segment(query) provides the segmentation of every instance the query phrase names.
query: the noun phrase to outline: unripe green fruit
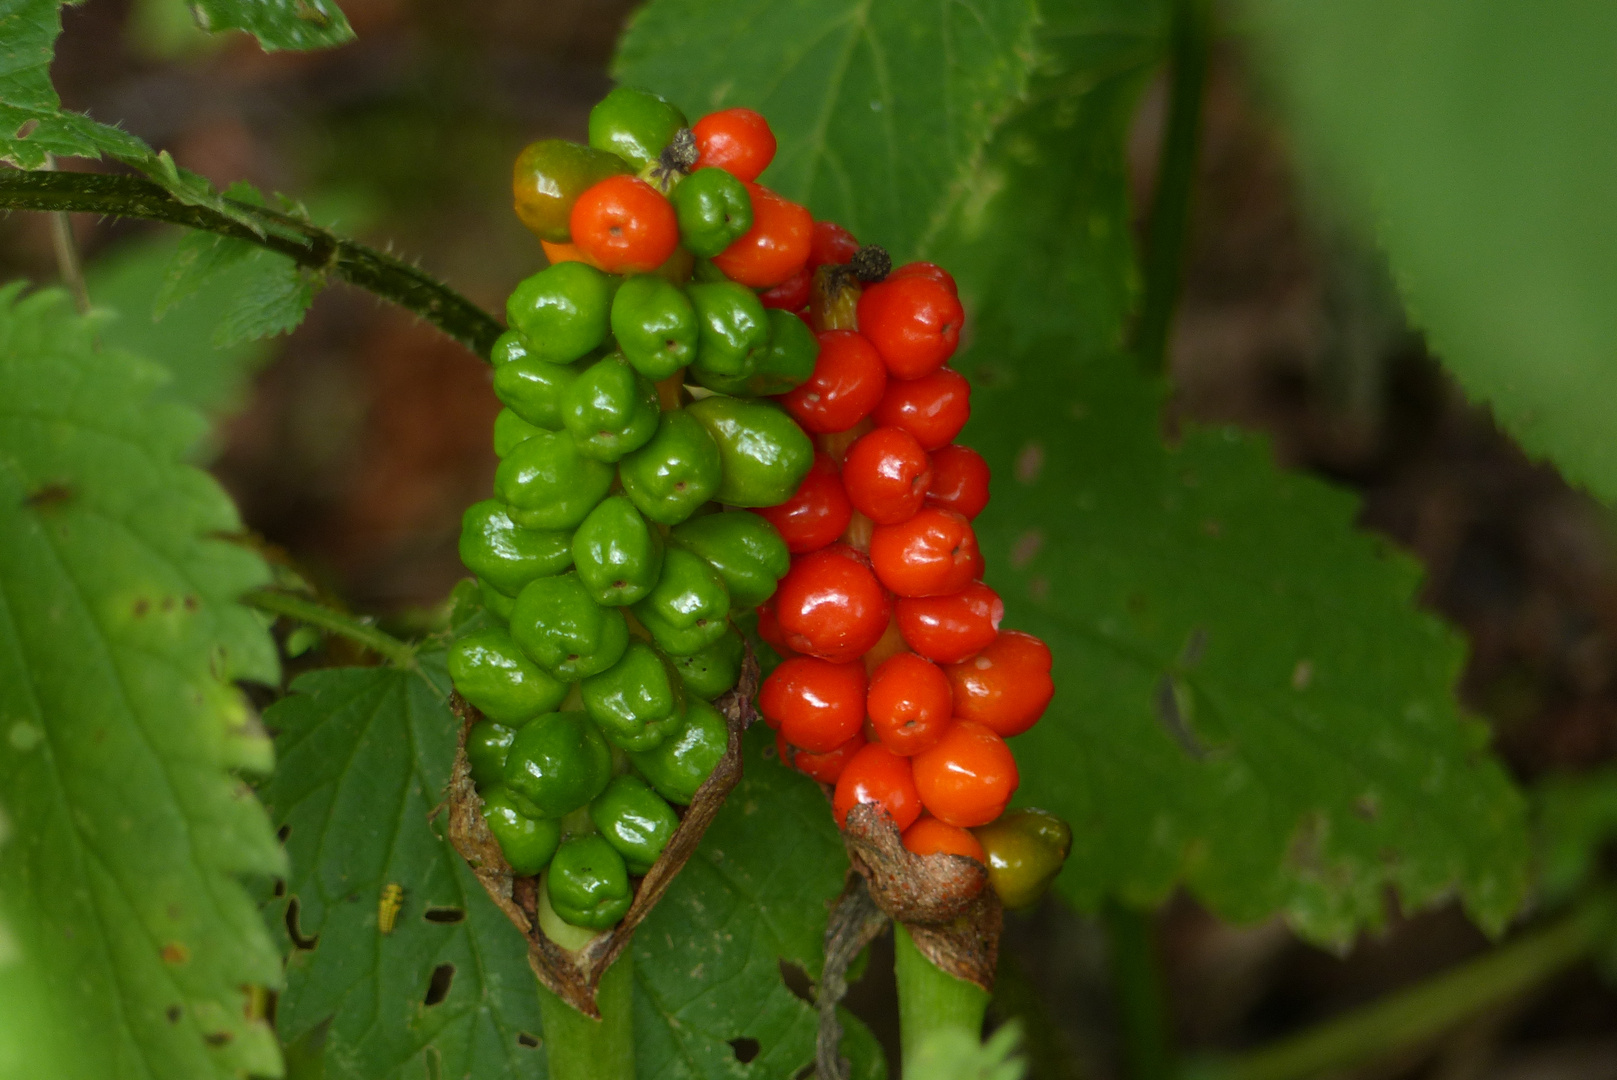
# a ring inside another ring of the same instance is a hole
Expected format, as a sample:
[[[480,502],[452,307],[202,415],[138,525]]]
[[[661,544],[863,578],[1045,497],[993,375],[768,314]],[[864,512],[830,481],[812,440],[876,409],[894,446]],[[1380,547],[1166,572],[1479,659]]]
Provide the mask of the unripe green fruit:
[[[507,505],[507,512],[512,521],[527,528],[554,530],[575,528],[608,491],[615,471],[608,465],[582,454],[570,435],[540,430],[513,449],[496,470],[495,492]]]
[[[562,395],[561,408],[562,421],[581,454],[600,462],[611,463],[646,444],[656,433],[660,415],[655,387],[620,355],[611,355],[598,360],[575,379]]]
[[[656,747],[649,751],[628,753],[636,770],[667,800],[678,805],[688,805],[728,749],[728,730],[724,717],[711,706],[700,700],[689,700],[681,725]]]
[[[623,858],[629,873],[637,876],[646,874],[666,847],[679,824],[679,818],[666,801],[643,781],[631,775],[623,775],[614,778],[603,793],[589,805],[590,818],[602,836]]]
[[[685,116],[664,98],[646,91],[619,85],[592,108],[588,123],[588,140],[591,147],[614,153],[636,169],[640,169],[656,160],[681,128],[688,126]]]
[[[625,751],[645,751],[657,745],[679,724],[684,708],[683,686],[667,661],[645,642],[632,641],[617,664],[604,672],[584,680],[580,688],[584,707],[610,743]]]
[[[764,307],[755,293],[740,284],[728,280],[706,284],[694,283],[687,290],[697,314],[699,333],[698,351],[692,367],[719,376],[744,377],[752,373],[756,363],[756,354],[761,354],[768,346],[771,326]]]
[[[671,662],[683,681],[687,692],[695,697],[710,701],[732,689],[738,681],[745,652],[745,645],[739,634],[732,627],[713,644],[688,656],[671,658]]]
[[[716,494],[722,482],[722,469],[719,448],[705,427],[684,409],[667,411],[661,415],[657,432],[645,446],[621,460],[618,469],[625,493],[647,519],[666,525],[673,525],[685,520],[700,506]]]
[[[532,355],[549,362],[568,363],[584,356],[604,342],[608,334],[610,309],[615,287],[614,279],[582,262],[570,261],[551,266],[523,280],[510,295],[507,304],[508,323],[528,340]]]
[[[495,784],[480,792],[483,802],[483,817],[513,872],[520,876],[535,876],[550,862],[560,843],[560,826],[558,821],[535,818],[523,813],[511,792],[503,785]]]
[[[514,208],[521,221],[542,240],[558,244],[570,241],[570,215],[577,197],[604,178],[632,171],[626,162],[616,154],[557,139],[546,139],[530,144],[516,158],[513,175]]]
[[[641,275],[627,279],[614,298],[611,314],[612,331],[624,355],[637,371],[650,380],[661,381],[692,362],[696,354],[699,333],[695,309],[683,290],[656,275]]]
[[[563,430],[562,402],[564,394],[585,368],[585,361],[568,364],[551,363],[532,355],[525,355],[496,366],[493,377],[495,395],[513,412],[535,427],[554,431]]]
[[[650,592],[660,576],[664,547],[661,535],[648,524],[629,499],[622,495],[605,498],[585,519],[572,538],[572,557],[580,577],[595,602],[609,606],[626,606],[639,600]]]
[[[719,254],[753,227],[753,214],[751,200],[744,184],[724,169],[708,167],[696,170],[675,187],[669,197],[676,211],[682,243],[693,255],[710,258]]]
[[[502,782],[506,757],[516,732],[516,727],[498,723],[488,719],[483,719],[474,724],[467,732],[464,747],[473,781],[481,789]]]
[[[585,805],[603,791],[611,777],[611,750],[584,712],[576,711],[547,713],[520,728],[508,751],[503,778],[518,808],[535,817],[560,818]]]
[[[477,585],[480,601],[485,610],[503,622],[508,622],[515,604],[515,597],[502,593],[487,581],[479,579]]]
[[[511,615],[511,636],[526,654],[560,680],[575,681],[606,670],[619,661],[628,644],[628,628],[621,610],[595,604],[575,572],[558,576],[538,579],[526,586],[517,599]]]
[[[549,900],[555,913],[568,924],[604,931],[617,923],[631,906],[632,894],[629,886],[627,868],[621,855],[599,835],[572,837],[562,843],[553,858],[546,879]]]
[[[497,458],[505,459],[517,446],[542,430],[534,425],[524,420],[508,407],[498,413],[493,425],[493,447]]]
[[[555,708],[566,695],[567,687],[534,664],[506,630],[492,627],[476,631],[457,640],[448,651],[448,667],[455,686],[466,699],[493,721],[515,725]]]
[[[764,507],[778,505],[793,495],[813,464],[813,444],[799,426],[775,404],[715,396],[694,403],[685,410],[702,423],[719,447],[724,478],[716,497],[722,503],[739,507]]]
[[[806,324],[794,314],[777,309],[767,309],[770,328],[768,348],[754,352],[748,372],[740,375],[721,375],[700,367],[693,367],[690,374],[698,384],[713,390],[734,396],[755,397],[784,394],[805,382],[812,376],[819,351],[818,341]]]
[[[1040,898],[1063,866],[1071,847],[1071,831],[1067,823],[1055,815],[1039,809],[1027,808],[1008,812],[992,823],[972,830],[986,852],[989,881],[1007,908],[1029,907]]]
[[[716,642],[726,631],[730,600],[722,576],[705,560],[681,548],[671,548],[665,553],[662,576],[649,594],[633,607],[634,613],[664,651],[672,655],[690,655]]]
[[[777,582],[790,570],[790,552],[774,525],[755,514],[744,512],[710,514],[689,520],[673,529],[672,538],[675,543],[699,556],[714,567],[724,579],[730,596],[732,610],[751,609],[773,595]]]
[[[572,539],[567,532],[524,529],[512,522],[503,503],[490,498],[474,504],[463,515],[459,552],[462,562],[469,570],[504,594],[514,597],[530,580],[564,571],[572,562]]]

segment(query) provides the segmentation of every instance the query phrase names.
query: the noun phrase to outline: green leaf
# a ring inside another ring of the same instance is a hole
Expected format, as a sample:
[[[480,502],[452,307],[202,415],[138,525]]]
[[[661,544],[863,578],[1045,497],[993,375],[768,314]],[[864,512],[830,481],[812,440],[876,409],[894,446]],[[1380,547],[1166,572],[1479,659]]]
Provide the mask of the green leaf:
[[[241,30],[253,34],[264,50],[311,50],[343,44],[353,39],[355,35],[339,7],[329,0],[192,0],[192,10],[201,26],[208,31]]]
[[[1032,0],[979,0],[969,5],[903,0],[655,0],[637,12],[621,45],[615,69],[617,79],[661,93],[688,109],[692,120],[710,110],[741,104],[764,113],[777,135],[780,149],[762,182],[811,207],[817,216],[837,220],[868,242],[880,242],[901,260],[924,250],[961,192],[958,179],[977,157],[994,126],[1023,91],[1034,56],[1032,35],[1038,16]]]
[[[1015,1054],[1020,1034],[1017,1025],[1013,1023],[999,1028],[986,1042],[981,1044],[969,1034],[957,1029],[942,1029],[934,1032],[920,1043],[913,1061],[906,1065],[906,1077],[910,1080],[1020,1080],[1027,1075],[1027,1062]]]
[[[324,275],[299,266],[290,259],[258,248],[245,261],[248,272],[215,330],[211,340],[215,346],[221,348],[292,331],[299,325],[318,291],[324,284]]]
[[[1459,713],[1452,689],[1465,652],[1459,636],[1413,605],[1420,577],[1415,562],[1354,529],[1357,499],[1318,480],[1277,470],[1263,441],[1232,430],[1187,429],[1172,447],[1160,437],[1165,389],[1118,348],[1132,296],[1123,139],[1150,58],[1155,16],[1094,5],[1051,31],[1051,62],[1026,111],[999,132],[941,260],[959,275],[974,345],[959,362],[975,384],[974,417],[962,441],[981,450],[995,473],[993,501],[975,523],[992,584],[1007,602],[1006,624],[1045,636],[1056,655],[1057,698],[1044,720],[1013,743],[1024,774],[1020,800],[1069,817],[1076,841],[1060,887],[1085,907],[1107,894],[1155,904],[1181,881],[1221,915],[1247,921],[1280,910],[1309,937],[1340,942],[1382,918],[1389,885],[1412,907],[1457,889],[1474,918],[1496,931],[1521,903],[1526,855],[1523,801],[1487,748],[1487,731]]]
[[[295,1044],[323,1032],[326,1077],[365,1080],[418,1076],[429,1067],[444,1076],[542,1076],[542,1056],[518,1042],[522,1032],[540,1036],[536,991],[522,940],[427,821],[448,779],[457,735],[441,655],[428,655],[417,673],[381,668],[327,670],[302,676],[289,696],[265,713],[283,763],[263,794],[285,836],[291,867],[282,897],[267,904],[266,917],[292,953],[276,1017],[284,1041]],[[781,981],[781,957],[815,975],[830,902],[840,890],[846,863],[825,799],[815,785],[766,758],[767,732],[750,737],[746,773],[697,853],[634,939],[640,1074],[643,1080],[790,1075],[812,1058],[816,1014]],[[845,1049],[859,1063],[858,1078],[881,1078],[880,1049],[855,1020]],[[402,884],[406,899],[394,932],[378,933],[377,914],[382,888]],[[422,1004],[434,969],[445,962],[456,966],[447,997],[435,1006]],[[751,1066],[740,1065],[730,1039],[757,1039],[760,1053]],[[287,910],[297,900],[297,934],[314,948],[292,949]],[[465,920],[447,924],[426,918],[432,908],[463,910]]]
[[[1617,393],[1617,273],[1609,254],[1617,245],[1617,206],[1609,196],[1617,171],[1617,70],[1605,45],[1617,36],[1617,7],[1599,3],[1518,4],[1492,0],[1320,0],[1310,3],[1249,0],[1246,10],[1297,140],[1329,177],[1328,187],[1363,209],[1389,256],[1414,318],[1470,395],[1486,403],[1530,452],[1551,458],[1567,476],[1609,500],[1617,497],[1617,449],[1607,405]]]
[[[0,909],[54,1009],[61,1045],[41,1048],[62,1056],[65,1076],[185,1078],[279,1073],[280,1055],[246,988],[280,983],[279,959],[236,875],[280,872],[284,861],[259,804],[230,770],[268,771],[272,752],[232,679],[277,680],[276,656],[262,620],[233,599],[269,577],[259,557],[219,538],[242,528],[231,504],[212,480],[182,461],[206,425],[191,409],[153,399],[161,370],[95,341],[96,321],[73,315],[66,295],[52,290],[19,299],[20,285],[0,290],[0,713],[0,779],[16,836],[0,853]]]
[[[1599,876],[1603,852],[1617,834],[1617,769],[1608,768],[1581,775],[1553,776],[1540,781],[1534,792],[1537,853],[1537,889],[1548,903],[1562,903]]]

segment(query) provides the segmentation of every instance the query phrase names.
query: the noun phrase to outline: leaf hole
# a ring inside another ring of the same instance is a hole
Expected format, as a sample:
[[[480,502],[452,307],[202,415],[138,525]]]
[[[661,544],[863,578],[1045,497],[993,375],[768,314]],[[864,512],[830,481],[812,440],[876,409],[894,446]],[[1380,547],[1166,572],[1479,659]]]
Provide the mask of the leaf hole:
[[[291,828],[290,824],[283,824],[277,831],[277,838],[283,845],[291,834]]]
[[[294,896],[288,902],[285,913],[285,922],[289,937],[297,950],[312,951],[317,947],[319,942],[319,935],[305,936],[302,932],[299,924],[300,910],[300,900]]]
[[[232,1041],[233,1035],[228,1031],[206,1033],[203,1038],[205,1043],[209,1046],[214,1048],[223,1047]]]
[[[527,1032],[519,1032],[517,1038],[518,1045],[531,1049],[540,1047],[541,1043],[539,1038]]]
[[[793,995],[812,1005],[816,1003],[813,983],[806,971],[801,965],[783,958],[778,961],[782,982]]]
[[[465,919],[466,915],[464,908],[449,906],[438,906],[436,907],[429,907],[424,911],[423,916],[428,922],[447,924],[459,923]]]
[[[750,1037],[739,1037],[728,1041],[730,1046],[737,1061],[742,1064],[748,1064],[758,1056],[761,1050],[761,1046],[758,1040]]]
[[[286,884],[284,879],[277,878],[273,888],[273,896],[277,898],[284,897],[286,890]]]
[[[423,1001],[425,1006],[431,1007],[441,1003],[449,994],[455,971],[454,965],[450,963],[444,963],[438,965],[433,969]]]
[[[20,125],[16,132],[15,137],[18,140],[24,140],[31,136],[39,126],[40,120],[31,118]]]
[[[170,1024],[178,1024],[183,1015],[183,1011],[180,1005],[175,1004],[168,1007],[165,1011],[165,1017]]]

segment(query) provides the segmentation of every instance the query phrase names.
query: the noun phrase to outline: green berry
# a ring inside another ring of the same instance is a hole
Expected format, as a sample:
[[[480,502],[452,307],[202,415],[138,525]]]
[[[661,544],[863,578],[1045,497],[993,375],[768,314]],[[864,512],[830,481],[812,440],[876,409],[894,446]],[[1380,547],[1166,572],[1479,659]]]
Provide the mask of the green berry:
[[[678,805],[688,805],[728,749],[728,730],[724,717],[705,701],[693,700],[688,702],[684,718],[680,726],[658,746],[648,751],[628,753],[636,770],[667,800]]]
[[[532,816],[558,819],[584,806],[603,791],[612,775],[612,755],[609,747],[584,712],[577,711],[547,713],[520,728],[507,753],[503,779],[519,808]]]
[[[627,625],[621,610],[596,604],[575,572],[537,580],[526,586],[516,600],[511,616],[511,636],[527,655],[558,678],[572,682],[606,670],[619,661],[628,643]]]
[[[582,454],[572,438],[564,433],[538,431],[511,451],[495,471],[495,492],[507,505],[511,521],[528,528],[551,530],[570,529],[578,525],[610,488],[614,474],[612,467]]]
[[[484,819],[512,870],[519,876],[535,876],[550,862],[560,843],[560,826],[557,821],[535,818],[524,813],[508,788],[497,784],[481,791]]]
[[[590,818],[602,836],[623,858],[629,873],[638,876],[647,873],[666,847],[679,823],[679,818],[666,801],[642,780],[631,775],[622,775],[614,778],[589,807]]]
[[[679,548],[671,548],[665,553],[662,576],[648,595],[634,606],[634,613],[663,650],[672,655],[690,655],[716,642],[727,630],[730,599],[724,581],[716,569],[698,556]]]
[[[710,701],[732,689],[738,681],[744,656],[745,646],[739,634],[732,627],[713,644],[689,656],[671,658],[671,662],[680,676],[688,693],[701,699]]]
[[[719,254],[750,229],[753,223],[751,199],[743,183],[724,169],[708,167],[696,170],[683,180],[669,195],[676,212],[683,245],[695,255],[710,258]]]
[[[515,597],[502,593],[486,581],[479,579],[477,583],[480,601],[483,608],[503,622],[508,622],[515,603]]]
[[[620,85],[593,107],[588,119],[588,140],[591,147],[612,152],[636,169],[641,169],[655,161],[681,128],[688,126],[685,116],[664,98],[646,91]]]
[[[720,447],[723,479],[716,500],[737,507],[765,507],[780,504],[793,495],[813,464],[813,444],[799,426],[775,404],[715,396],[693,403],[686,410],[702,424]]]
[[[555,708],[566,695],[567,687],[534,664],[505,629],[489,627],[461,637],[449,648],[448,669],[458,691],[491,720],[514,725]]]
[[[501,783],[508,751],[517,730],[516,726],[498,723],[484,718],[472,726],[466,734],[465,749],[474,783],[481,789]]]
[[[770,326],[769,345],[755,355],[749,371],[743,375],[721,375],[698,366],[691,369],[692,378],[700,385],[732,396],[755,397],[784,394],[806,381],[813,373],[819,350],[818,340],[806,324],[793,313],[771,308],[767,313]]]
[[[697,314],[699,333],[698,349],[693,368],[720,376],[743,377],[752,373],[759,355],[768,347],[771,325],[761,301],[750,289],[730,280],[707,284],[695,283],[687,288]]]
[[[722,482],[721,460],[718,446],[705,427],[684,409],[667,411],[661,415],[657,432],[645,446],[621,460],[617,469],[626,495],[648,519],[666,525],[678,524],[717,493]]]
[[[541,429],[523,419],[510,409],[506,407],[498,413],[493,425],[493,445],[496,456],[502,459],[508,456],[520,444],[538,433]]]
[[[711,514],[690,520],[676,527],[672,533],[673,542],[705,559],[721,574],[729,591],[732,610],[751,609],[773,595],[777,582],[790,570],[790,554],[785,542],[772,524],[755,514],[735,512]]]
[[[562,397],[584,369],[586,363],[563,364],[551,363],[530,354],[509,360],[494,369],[493,384],[496,396],[513,412],[536,427],[553,431],[561,430],[564,426],[562,415]]]
[[[632,171],[617,154],[558,139],[546,139],[530,144],[518,156],[513,171],[513,189],[516,213],[523,223],[542,240],[557,243],[570,242],[569,216],[579,195],[607,177]]]
[[[660,576],[664,547],[661,535],[647,523],[628,498],[620,495],[606,498],[592,510],[572,538],[572,555],[579,577],[594,600],[601,605],[626,606],[639,600],[650,592]]]
[[[508,596],[514,597],[528,581],[564,571],[572,563],[572,542],[568,532],[524,529],[512,522],[503,503],[490,498],[474,504],[463,515],[459,552],[463,564],[481,579]]]
[[[528,340],[533,355],[540,359],[556,363],[568,363],[584,356],[604,342],[607,336],[614,283],[607,275],[581,262],[571,261],[553,265],[523,280],[510,295],[507,304],[508,323]]]
[[[580,688],[585,709],[609,742],[623,750],[648,750],[661,742],[678,723],[684,708],[683,687],[666,659],[644,641],[632,641],[617,664],[604,672],[584,680]]]
[[[645,377],[654,381],[666,379],[694,360],[699,335],[695,309],[683,290],[657,275],[640,275],[626,280],[614,298],[611,313],[612,332],[625,357]]]
[[[657,431],[660,413],[655,386],[619,355],[610,355],[597,361],[580,374],[564,392],[561,401],[561,419],[582,455],[600,462],[614,462],[647,443]]]
[[[631,907],[632,893],[624,860],[608,842],[597,834],[570,838],[562,843],[553,858],[546,879],[548,896],[555,913],[567,923],[597,930],[605,930],[616,924]]]

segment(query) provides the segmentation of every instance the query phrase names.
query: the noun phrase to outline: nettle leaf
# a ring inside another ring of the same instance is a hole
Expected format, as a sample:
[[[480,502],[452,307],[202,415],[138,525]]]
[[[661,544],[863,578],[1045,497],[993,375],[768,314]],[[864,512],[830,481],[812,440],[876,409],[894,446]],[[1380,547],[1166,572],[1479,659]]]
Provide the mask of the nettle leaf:
[[[277,680],[277,662],[264,622],[233,599],[270,576],[257,555],[219,538],[242,528],[234,509],[212,479],[182,462],[206,426],[192,410],[152,398],[161,370],[96,342],[97,320],[75,316],[65,294],[51,290],[20,299],[20,285],[0,290],[0,719],[0,782],[16,832],[0,853],[0,908],[52,1005],[67,1076],[204,1078],[280,1071],[279,1052],[250,987],[279,984],[279,959],[236,875],[278,873],[285,864],[262,809],[231,770],[268,771],[273,755],[232,679]]]
[[[299,325],[324,282],[324,275],[300,266],[288,258],[257,248],[247,257],[244,279],[212,336],[213,345],[220,348],[290,332]]]
[[[200,26],[208,31],[242,30],[255,36],[264,50],[311,50],[339,45],[354,39],[354,33],[339,6],[329,0],[193,0],[190,6]]]
[[[1039,17],[1033,0],[980,0],[972,5],[900,0],[654,0],[635,14],[620,47],[614,73],[621,81],[655,90],[688,109],[692,120],[713,109],[742,104],[766,114],[781,143],[776,158],[761,181],[845,225],[868,242],[878,239],[900,258],[922,250],[937,231],[959,191],[958,178],[979,153],[995,124],[1023,92],[1033,60],[1033,31]]]
[[[1045,636],[1056,655],[1057,699],[1039,726],[1013,742],[1024,773],[1021,800],[1068,816],[1076,842],[1060,886],[1085,907],[1111,892],[1137,903],[1157,903],[1180,881],[1223,916],[1246,921],[1280,910],[1307,936],[1338,943],[1381,919],[1388,885],[1413,907],[1457,889],[1473,917],[1496,931],[1521,903],[1526,861],[1523,800],[1488,749],[1486,729],[1461,715],[1452,692],[1465,650],[1457,634],[1413,605],[1421,577],[1415,562],[1354,529],[1357,499],[1313,478],[1276,469],[1263,439],[1193,426],[1165,446],[1161,430],[1165,388],[1118,348],[1132,297],[1123,140],[1144,71],[1139,43],[1152,35],[1148,12],[1052,29],[1052,62],[1027,111],[1001,130],[940,260],[957,271],[975,328],[959,366],[975,381],[974,417],[962,441],[981,450],[995,472],[994,499],[976,523],[991,582],[1007,601],[1007,624]]]
[[[1415,320],[1469,394],[1490,404],[1504,426],[1531,452],[1549,457],[1573,480],[1609,500],[1617,498],[1617,450],[1607,405],[1617,393],[1617,270],[1610,257],[1617,244],[1617,206],[1609,196],[1617,170],[1617,71],[1605,46],[1617,36],[1617,7],[1607,4],[1524,5],[1493,0],[1457,0],[1288,3],[1248,0],[1245,11],[1297,140],[1329,174],[1330,186],[1363,209],[1388,255]]]
[[[288,1044],[323,1038],[326,1077],[365,1080],[421,1075],[542,1076],[544,1055],[527,1045],[540,1031],[536,981],[527,966],[524,942],[428,821],[449,776],[457,733],[440,656],[427,656],[419,673],[380,668],[327,670],[303,676],[264,719],[276,731],[282,765],[264,793],[285,840],[292,870],[265,915],[291,953],[276,1020]],[[635,939],[636,1023],[640,1075],[648,1079],[789,1076],[812,1058],[816,1016],[782,982],[781,958],[815,973],[830,901],[839,892],[846,863],[823,796],[815,786],[763,757],[768,738],[752,738],[745,775],[700,849]],[[881,1077],[880,1052],[866,1032],[856,1029],[847,1046],[863,1077]],[[377,930],[378,902],[389,883],[402,885],[405,903],[391,935]],[[441,1000],[427,1004],[434,973],[447,964],[455,971]],[[745,1067],[730,1040],[757,1040],[758,1058]]]
[[[1553,776],[1540,781],[1534,791],[1537,891],[1550,903],[1564,902],[1599,876],[1603,857],[1617,835],[1617,769],[1607,768],[1585,774]]]

